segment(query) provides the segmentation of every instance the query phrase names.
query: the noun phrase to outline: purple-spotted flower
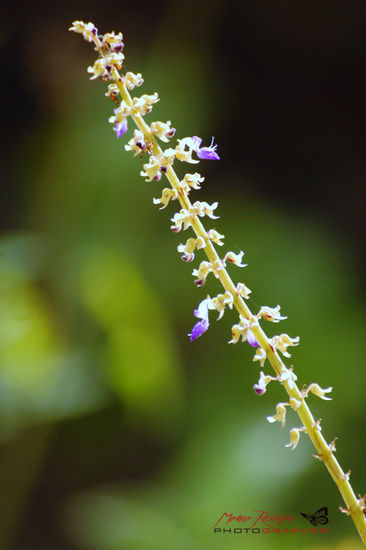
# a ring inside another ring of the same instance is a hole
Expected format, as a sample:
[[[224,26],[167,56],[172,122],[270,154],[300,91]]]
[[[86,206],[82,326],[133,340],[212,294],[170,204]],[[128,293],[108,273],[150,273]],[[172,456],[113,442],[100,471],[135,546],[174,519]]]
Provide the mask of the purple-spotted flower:
[[[263,395],[266,391],[266,387],[269,383],[271,381],[277,379],[269,375],[265,375],[261,370],[259,378],[258,383],[253,385],[253,389],[257,395]]]
[[[191,333],[189,335],[191,342],[192,342],[199,337],[208,330],[209,326],[208,309],[209,302],[210,298],[206,298],[199,304],[198,309],[194,310],[194,316],[200,319],[194,326]]]
[[[214,140],[213,136],[210,146],[201,148],[202,139],[197,136],[192,137],[193,146],[192,148],[195,152],[198,158],[206,160],[220,160],[220,156],[216,153],[217,145],[214,145]]]

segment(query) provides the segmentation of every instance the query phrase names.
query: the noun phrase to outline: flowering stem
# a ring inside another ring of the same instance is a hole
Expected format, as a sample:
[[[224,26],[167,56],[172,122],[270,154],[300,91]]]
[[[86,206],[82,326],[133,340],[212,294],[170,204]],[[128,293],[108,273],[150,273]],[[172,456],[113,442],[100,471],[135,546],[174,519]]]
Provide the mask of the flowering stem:
[[[213,267],[216,275],[226,292],[230,293],[233,298],[233,304],[241,317],[251,322],[250,329],[258,343],[264,351],[276,374],[278,379],[284,386],[290,398],[290,402],[284,405],[296,403],[295,409],[303,424],[303,428],[294,428],[295,436],[299,437],[299,431],[306,431],[310,438],[317,452],[316,458],[323,461],[340,492],[346,505],[345,513],[351,516],[363,542],[366,544],[366,522],[364,514],[365,508],[364,498],[357,498],[349,482],[349,474],[345,474],[334,455],[335,447],[334,442],[328,444],[321,432],[320,421],[315,420],[305,400],[307,392],[301,392],[295,382],[296,377],[292,374],[292,370],[287,368],[269,339],[258,323],[252,323],[255,318],[235,286],[226,269],[225,264],[220,258],[210,238],[197,214],[191,214],[191,225],[197,237],[202,239],[204,244],[203,248],[210,263]],[[157,142],[150,128],[145,122],[142,115],[136,110],[131,109],[130,115],[138,128],[144,136],[145,143],[149,145],[151,153],[159,160],[164,161],[164,154]],[[190,212],[194,212],[192,204],[175,171],[170,164],[164,173],[175,191],[182,208]],[[126,105],[131,108],[133,105],[133,101],[125,84],[116,67],[110,67],[110,73]],[[103,59],[104,55],[102,43],[96,33],[89,35]],[[296,446],[297,441],[291,446]]]

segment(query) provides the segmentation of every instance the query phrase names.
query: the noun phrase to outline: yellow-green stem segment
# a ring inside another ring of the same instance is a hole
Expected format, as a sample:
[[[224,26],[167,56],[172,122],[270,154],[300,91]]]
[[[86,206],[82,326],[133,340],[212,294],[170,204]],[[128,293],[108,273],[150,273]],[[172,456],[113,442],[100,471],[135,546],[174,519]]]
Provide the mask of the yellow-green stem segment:
[[[362,509],[362,501],[359,502],[348,480],[348,475],[344,473],[333,452],[321,433],[319,422],[315,422],[314,418],[299,389],[295,383],[284,380],[283,384],[289,396],[301,402],[301,404],[296,410],[317,452],[317,457],[323,461],[340,492],[346,505],[349,514],[352,518],[362,540],[366,545],[366,519]],[[192,227],[197,237],[202,237],[206,244],[204,250],[208,259],[213,266],[220,265],[220,269],[215,272],[225,290],[232,294],[234,298],[234,305],[240,315],[246,319],[252,319],[253,315],[244,300],[238,293],[235,286],[208,236],[206,231],[198,216],[192,216]],[[288,370],[277,353],[272,347],[267,336],[260,326],[252,326],[251,330],[260,345],[266,353],[267,358],[278,376]],[[137,112],[131,115],[136,125],[144,135],[146,142],[151,144],[153,153],[159,158],[164,159],[163,153],[155,138],[141,115]],[[174,169],[170,166],[165,174],[173,189],[177,190],[179,203],[185,209],[190,210],[192,205],[187,195],[182,188]],[[133,105],[131,97],[118,71],[113,66],[112,75],[124,101],[129,106]],[[102,57],[101,44],[98,38],[94,36],[94,41]]]

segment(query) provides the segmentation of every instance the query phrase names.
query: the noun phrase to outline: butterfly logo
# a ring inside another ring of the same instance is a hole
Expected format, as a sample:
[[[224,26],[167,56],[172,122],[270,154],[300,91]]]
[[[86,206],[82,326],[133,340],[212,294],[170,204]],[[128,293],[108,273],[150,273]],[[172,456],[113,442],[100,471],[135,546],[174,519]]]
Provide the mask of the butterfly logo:
[[[306,519],[314,526],[320,525],[324,525],[328,523],[328,509],[327,507],[323,507],[318,510],[312,515],[304,514],[306,513],[301,513],[302,516]]]

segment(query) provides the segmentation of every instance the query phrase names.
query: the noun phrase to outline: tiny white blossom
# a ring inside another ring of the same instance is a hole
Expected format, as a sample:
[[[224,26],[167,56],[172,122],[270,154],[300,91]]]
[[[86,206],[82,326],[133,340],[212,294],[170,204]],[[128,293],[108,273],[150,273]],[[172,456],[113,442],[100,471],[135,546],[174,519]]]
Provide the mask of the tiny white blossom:
[[[253,388],[257,395],[263,395],[266,391],[266,387],[269,383],[271,381],[277,379],[269,375],[265,375],[262,370],[261,372],[260,370],[260,376],[257,384],[254,384]]]
[[[103,42],[107,44],[113,45],[118,44],[122,42],[123,38],[122,32],[120,32],[117,34],[113,31],[109,33],[106,33],[103,37]]]
[[[134,130],[134,134],[133,138],[131,138],[125,146],[125,150],[134,152],[134,156],[136,156],[140,153],[146,149],[145,137],[142,131],[138,130]]]
[[[211,218],[212,219],[218,219],[218,216],[213,215],[213,211],[217,208],[219,202],[215,202],[211,204],[211,205],[206,202],[202,201],[195,201],[192,206],[192,210],[191,210],[193,214],[202,217],[207,216]]]
[[[260,347],[257,347],[255,354],[253,358],[253,361],[259,361],[261,367],[263,367],[266,357],[266,353],[264,349],[263,348],[259,346]]]
[[[192,154],[194,150],[194,143],[190,137],[187,137],[182,139],[178,139],[178,144],[176,147],[176,158],[183,162],[187,162],[192,164],[194,163],[198,163],[199,161],[192,158]]]
[[[119,96],[120,92],[118,88],[115,83],[112,83],[108,85],[108,90],[105,94],[105,96],[109,97],[114,100],[117,100],[118,96]]]
[[[291,370],[285,367],[282,371],[279,378],[279,381],[283,383],[283,382],[287,382],[288,385],[290,389],[293,389],[295,385],[297,378],[296,374]]]
[[[183,230],[185,230],[189,228],[192,224],[192,216],[190,211],[186,209],[181,209],[180,211],[173,216],[172,220],[173,224],[170,228],[175,232],[179,232],[182,228],[183,226]]]
[[[237,285],[236,290],[239,295],[246,299],[248,298],[251,291],[244,283],[239,282]]]
[[[193,260],[194,258],[194,252],[196,248],[199,249],[203,248],[205,245],[204,239],[201,237],[196,238],[198,239],[193,238],[189,238],[186,242],[185,244],[179,244],[177,250],[178,248],[178,252],[183,253],[182,260],[189,262]]]
[[[77,33],[83,34],[84,39],[89,42],[93,41],[93,37],[97,36],[98,32],[96,28],[93,23],[90,22],[86,24],[82,21],[74,21],[72,25],[69,29],[69,30],[74,32]]]
[[[191,174],[187,173],[184,177],[181,183],[182,188],[188,192],[190,188],[197,190],[201,189],[201,188],[200,184],[206,179],[203,177],[198,173]]]
[[[171,121],[168,121],[165,123],[159,121],[153,122],[150,126],[151,133],[157,136],[160,140],[164,142],[167,142],[174,136],[176,129],[171,127]]]
[[[287,317],[281,316],[280,311],[280,307],[278,304],[275,308],[271,308],[267,306],[262,306],[259,311],[257,315],[258,319],[262,317],[267,320],[272,322],[277,323],[282,320],[287,319]]]
[[[192,273],[193,276],[197,279],[194,281],[197,286],[201,286],[206,283],[206,279],[208,274],[213,271],[213,267],[211,263],[207,261],[202,261],[200,264],[198,269],[194,269]]]
[[[324,394],[329,393],[332,391],[332,387],[329,387],[324,389],[320,387],[317,383],[313,383],[308,386],[308,387],[303,394],[305,398],[308,394],[310,392],[317,396],[318,397],[324,400],[332,400],[332,398],[328,397]]]
[[[176,190],[171,188],[164,188],[162,192],[162,195],[160,199],[154,198],[153,199],[153,203],[156,204],[162,204],[160,210],[166,208],[170,201],[170,200],[174,200],[178,198],[178,194]]]
[[[214,229],[210,229],[207,233],[209,239],[213,242],[219,246],[222,246],[224,243],[222,241],[225,237],[224,235],[219,233]]]
[[[132,109],[137,112],[143,116],[151,112],[153,104],[157,103],[159,100],[158,94],[156,93],[151,95],[145,94],[140,97],[134,97],[132,101],[133,105]]]
[[[281,422],[281,428],[283,428],[285,424],[286,416],[286,409],[287,403],[278,403],[276,406],[276,413],[272,416],[267,416],[267,421],[271,423],[277,422]]]
[[[153,155],[151,155],[151,156],[148,163],[143,165],[144,171],[141,171],[139,174],[147,179],[145,181],[149,182],[153,180],[154,179],[160,179],[161,175],[160,173],[160,169],[161,165],[159,160]]]
[[[127,72],[124,77],[124,81],[127,88],[127,89],[132,90],[136,87],[138,87],[142,85],[144,81],[142,77],[141,73],[139,73],[135,74],[131,72]]]
[[[276,336],[275,336],[271,339],[271,343],[272,345],[275,349],[280,351],[284,356],[288,358],[291,357],[290,353],[286,350],[290,346],[297,346],[299,343],[299,337],[292,338],[288,335],[284,333],[283,334]]]
[[[242,263],[242,260],[244,253],[242,250],[239,254],[235,254],[234,252],[230,251],[225,254],[225,255],[222,261],[223,261],[224,266],[225,265],[227,261],[239,267],[245,267],[248,265]]]
[[[227,291],[223,294],[218,294],[215,298],[211,299],[211,304],[210,309],[216,309],[219,313],[218,320],[222,318],[226,305],[231,309],[233,308],[234,299],[231,293]]]
[[[293,451],[295,449],[299,441],[300,437],[300,432],[304,431],[304,430],[303,426],[302,428],[292,428],[290,431],[290,443],[286,444],[285,447],[291,447]]]

